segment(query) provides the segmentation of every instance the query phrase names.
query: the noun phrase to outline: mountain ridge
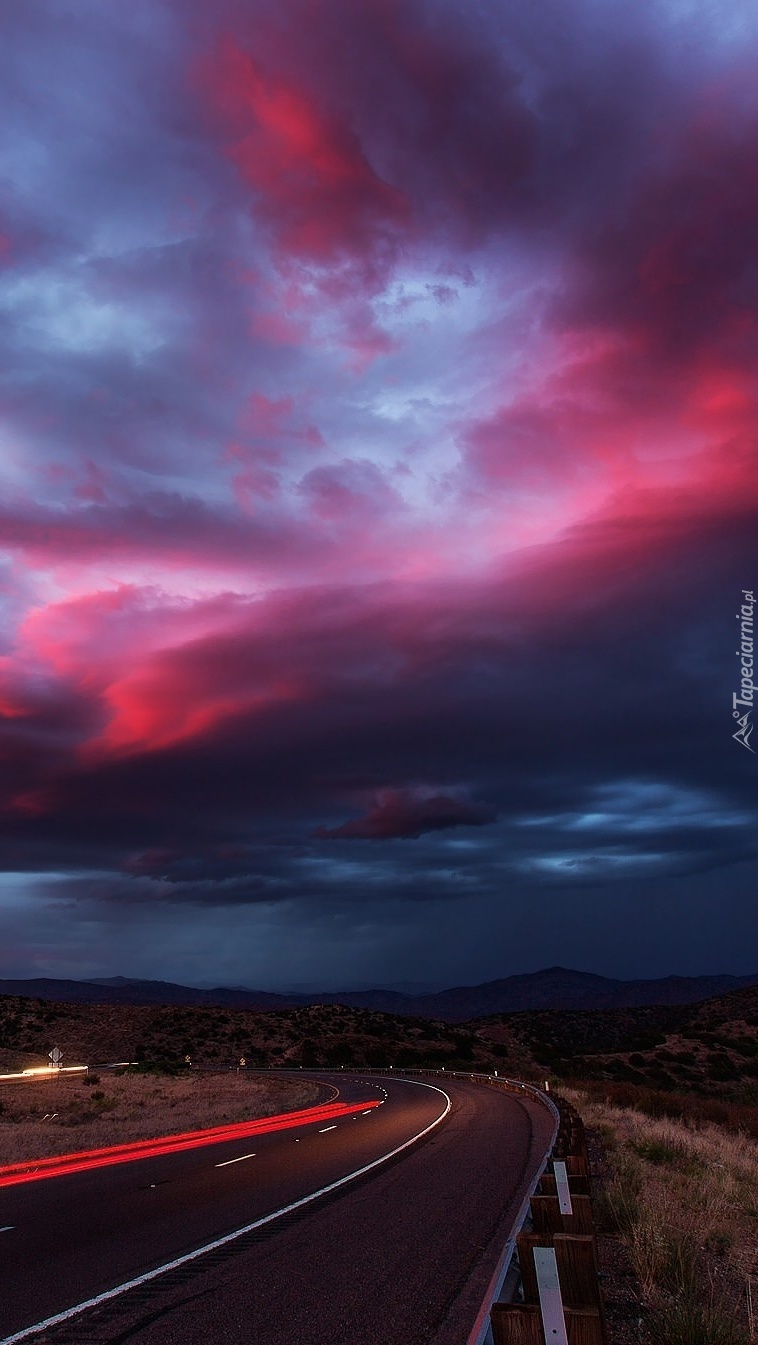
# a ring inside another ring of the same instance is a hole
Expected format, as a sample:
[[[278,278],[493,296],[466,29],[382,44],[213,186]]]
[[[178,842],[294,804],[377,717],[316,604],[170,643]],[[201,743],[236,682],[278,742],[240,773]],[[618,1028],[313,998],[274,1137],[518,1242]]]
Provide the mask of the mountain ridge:
[[[63,1003],[183,1005],[238,1008],[268,1011],[320,1004],[337,1005],[454,1022],[464,1022],[494,1014],[555,1009],[608,1009],[691,1004],[758,984],[758,973],[742,976],[719,974],[691,977],[676,976],[648,979],[623,980],[561,967],[549,967],[536,972],[518,974],[472,986],[460,986],[428,994],[409,994],[379,987],[369,990],[292,994],[235,987],[196,988],[171,982],[116,976],[79,981],[53,978],[0,979],[0,995],[15,995]]]

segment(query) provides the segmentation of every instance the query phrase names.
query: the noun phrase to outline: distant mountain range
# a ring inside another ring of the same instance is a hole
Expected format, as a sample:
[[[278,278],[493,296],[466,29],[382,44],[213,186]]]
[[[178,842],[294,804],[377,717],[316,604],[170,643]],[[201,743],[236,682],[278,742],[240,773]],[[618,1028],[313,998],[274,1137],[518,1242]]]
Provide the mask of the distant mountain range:
[[[166,982],[117,977],[84,981],[49,979],[0,980],[0,995],[13,995],[67,1003],[213,1006],[268,1011],[318,1004],[336,1004],[405,1016],[463,1022],[500,1013],[545,1010],[590,1010],[690,1004],[758,984],[758,974],[742,976],[721,975],[625,981],[553,966],[540,972],[516,975],[475,986],[453,988],[429,994],[410,994],[390,989],[319,993],[280,994],[237,987],[199,989]]]

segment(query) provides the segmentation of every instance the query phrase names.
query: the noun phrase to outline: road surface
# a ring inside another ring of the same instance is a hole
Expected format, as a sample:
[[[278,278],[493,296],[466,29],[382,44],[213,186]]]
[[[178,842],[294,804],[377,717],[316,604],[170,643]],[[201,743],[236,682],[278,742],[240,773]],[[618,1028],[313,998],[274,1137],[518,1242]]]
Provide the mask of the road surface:
[[[553,1122],[539,1103],[479,1084],[441,1077],[424,1080],[323,1075],[357,1111],[337,1120],[0,1189],[0,1345],[17,1337],[57,1345],[312,1345],[458,1345],[465,1341],[527,1184],[544,1155]],[[32,1336],[27,1329],[176,1260],[176,1267]],[[294,1209],[190,1261],[181,1258],[294,1204]],[[307,1203],[298,1203],[399,1149],[395,1157]],[[364,1110],[358,1103],[382,1102]]]

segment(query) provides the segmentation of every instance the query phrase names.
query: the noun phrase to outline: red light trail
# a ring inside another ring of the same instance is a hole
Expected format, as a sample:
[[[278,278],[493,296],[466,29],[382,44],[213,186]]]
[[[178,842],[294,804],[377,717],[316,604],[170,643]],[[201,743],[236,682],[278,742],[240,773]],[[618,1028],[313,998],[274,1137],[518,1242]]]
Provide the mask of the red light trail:
[[[328,1103],[294,1112],[283,1113],[260,1119],[122,1144],[0,1166],[0,1187],[77,1173],[97,1168],[240,1139],[348,1116],[380,1105],[379,1099],[353,1103]]]

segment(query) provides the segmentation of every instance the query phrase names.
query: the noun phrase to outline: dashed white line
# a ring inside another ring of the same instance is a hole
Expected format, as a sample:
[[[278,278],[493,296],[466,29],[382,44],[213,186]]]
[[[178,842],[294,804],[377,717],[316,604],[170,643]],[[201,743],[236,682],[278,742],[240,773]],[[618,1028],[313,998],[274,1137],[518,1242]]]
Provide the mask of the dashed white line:
[[[0,1232],[10,1231],[14,1231],[13,1230],[15,1226],[7,1225],[9,1226],[4,1226],[0,1227]]]
[[[216,1169],[222,1167],[248,1159],[256,1156],[255,1152],[225,1161],[215,1164]]]
[[[317,1132],[321,1134],[328,1132],[326,1131],[337,1129],[336,1125],[332,1125],[325,1128],[321,1129]]]

